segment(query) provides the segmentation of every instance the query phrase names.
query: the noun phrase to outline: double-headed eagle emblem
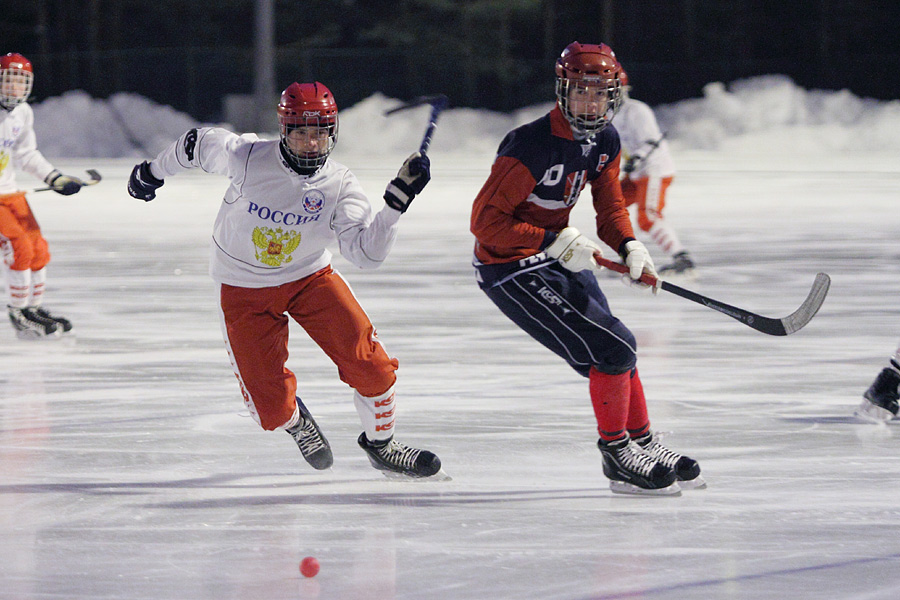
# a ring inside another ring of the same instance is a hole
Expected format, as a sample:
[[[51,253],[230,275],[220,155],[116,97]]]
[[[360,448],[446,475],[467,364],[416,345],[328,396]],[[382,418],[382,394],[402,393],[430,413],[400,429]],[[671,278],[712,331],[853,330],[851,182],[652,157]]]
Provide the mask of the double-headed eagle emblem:
[[[292,230],[284,231],[280,228],[273,229],[266,227],[257,227],[253,230],[252,239],[256,247],[255,251],[257,260],[271,267],[279,267],[292,261],[291,253],[299,246],[301,239],[301,234]]]

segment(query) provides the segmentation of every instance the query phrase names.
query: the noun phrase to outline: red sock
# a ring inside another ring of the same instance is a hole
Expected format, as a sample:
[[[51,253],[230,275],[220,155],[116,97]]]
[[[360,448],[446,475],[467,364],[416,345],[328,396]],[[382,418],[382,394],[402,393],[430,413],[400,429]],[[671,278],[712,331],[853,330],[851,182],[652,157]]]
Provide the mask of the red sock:
[[[642,385],[636,368],[632,376],[631,381],[629,405],[628,415],[626,424],[630,437],[636,438],[646,434],[650,428],[648,413]]]
[[[622,439],[626,436],[625,427],[628,416],[631,378],[631,372],[615,375],[605,374],[593,368],[589,372],[590,394],[597,422],[600,438],[606,442]]]

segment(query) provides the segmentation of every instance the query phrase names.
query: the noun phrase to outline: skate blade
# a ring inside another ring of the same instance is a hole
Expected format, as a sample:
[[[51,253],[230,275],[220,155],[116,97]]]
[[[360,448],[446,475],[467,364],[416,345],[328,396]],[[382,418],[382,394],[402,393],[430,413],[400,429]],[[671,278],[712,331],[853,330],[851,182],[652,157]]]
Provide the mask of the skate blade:
[[[691,480],[678,480],[678,484],[681,490],[690,490],[705,489],[707,488],[707,484],[703,478],[698,475],[697,477]]]
[[[333,459],[326,464],[314,464],[308,460],[306,461],[314,470],[321,471],[331,470],[333,465]]]
[[[379,469],[383,476],[387,479],[393,481],[427,481],[431,482],[450,481],[453,479],[442,469],[430,477],[421,477],[409,475],[392,471],[388,471]]]
[[[51,334],[45,335],[32,330],[16,330],[16,337],[21,340],[30,341],[54,341],[62,339],[62,334],[58,331]]]
[[[665,488],[653,489],[642,488],[629,483],[617,481],[610,481],[610,488],[613,493],[627,495],[656,496],[681,496],[681,488],[678,482],[675,482]]]
[[[895,416],[892,412],[884,408],[873,403],[869,400],[865,398],[853,414],[864,421],[875,423],[884,423],[893,420]]]

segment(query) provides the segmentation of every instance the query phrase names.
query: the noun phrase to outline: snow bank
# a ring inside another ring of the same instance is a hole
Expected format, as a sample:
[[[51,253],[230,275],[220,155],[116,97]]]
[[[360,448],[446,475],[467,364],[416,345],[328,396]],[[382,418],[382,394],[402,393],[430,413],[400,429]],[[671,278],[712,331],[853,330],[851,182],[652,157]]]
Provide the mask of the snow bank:
[[[756,148],[789,144],[799,152],[900,151],[900,103],[859,98],[847,91],[804,90],[784,75],[770,75],[735,81],[728,85],[716,81],[704,87],[702,97],[656,107],[660,125],[676,148],[713,150],[742,144]],[[96,99],[77,89],[34,105],[36,132],[40,149],[49,158],[137,158],[153,156],[188,128],[204,125],[185,114],[135,94],[117,93],[107,99]],[[353,106],[341,109],[339,150],[377,154],[413,151],[417,147],[428,121],[428,108],[423,106],[387,117],[383,113],[401,102],[376,93]],[[451,108],[443,113],[432,147],[442,151],[492,155],[506,131],[540,116],[552,107],[552,101],[506,114],[472,108]]]

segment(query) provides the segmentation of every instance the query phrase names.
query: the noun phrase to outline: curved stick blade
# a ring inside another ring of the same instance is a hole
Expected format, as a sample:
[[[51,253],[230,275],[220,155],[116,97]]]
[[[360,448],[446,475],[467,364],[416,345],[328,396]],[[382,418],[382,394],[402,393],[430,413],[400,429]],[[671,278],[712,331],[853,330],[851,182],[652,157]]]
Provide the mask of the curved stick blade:
[[[807,297],[801,305],[795,312],[781,320],[785,330],[785,335],[793,333],[805,326],[816,314],[822,305],[829,290],[831,281],[829,276],[824,273],[817,273],[814,283]]]

